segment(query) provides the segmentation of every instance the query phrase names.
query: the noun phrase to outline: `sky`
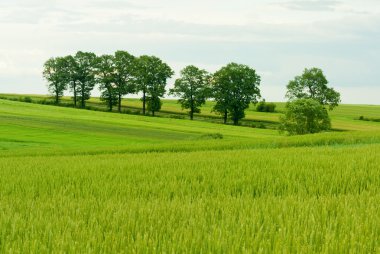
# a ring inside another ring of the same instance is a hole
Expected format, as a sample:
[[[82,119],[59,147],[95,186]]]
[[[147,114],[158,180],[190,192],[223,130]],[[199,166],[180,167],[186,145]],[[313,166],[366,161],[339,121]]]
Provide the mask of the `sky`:
[[[231,62],[235,62],[248,65],[255,69],[262,79],[260,87],[262,95],[267,101],[285,101],[286,85],[294,77],[302,74],[304,68],[318,67],[323,70],[332,87],[341,93],[343,103],[362,104],[380,104],[380,83],[378,75],[380,70],[380,0],[202,0],[201,0],[36,0],[0,0],[0,93],[48,94],[46,83],[41,76],[44,62],[51,57],[68,55],[80,50],[94,52],[98,54],[111,54],[118,50],[125,50],[136,56],[143,55],[156,55],[171,66],[177,75],[168,81],[168,88],[172,86],[180,70],[186,66],[192,64],[212,72]],[[94,95],[99,95],[98,91],[94,90]]]

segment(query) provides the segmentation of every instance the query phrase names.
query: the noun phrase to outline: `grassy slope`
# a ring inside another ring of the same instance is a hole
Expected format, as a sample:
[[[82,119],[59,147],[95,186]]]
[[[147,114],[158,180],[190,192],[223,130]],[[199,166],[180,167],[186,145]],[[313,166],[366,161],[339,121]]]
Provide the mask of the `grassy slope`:
[[[380,105],[355,105],[343,104],[329,113],[332,119],[333,128],[344,130],[357,130],[361,131],[366,130],[374,130],[372,131],[380,130],[380,124],[376,123],[356,120],[361,116],[364,116],[368,118],[380,118]],[[278,122],[279,117],[284,110],[286,103],[276,103],[277,107],[276,110],[280,113],[261,113],[255,111],[255,106],[252,104],[246,112],[246,119],[250,120],[267,121]],[[163,102],[162,111],[177,114],[183,114],[186,118],[186,110],[182,110],[180,105],[174,100],[165,99]],[[219,116],[212,112],[213,102],[209,101],[201,108],[201,114],[196,114],[196,116],[205,116],[218,118]],[[142,102],[138,99],[133,99],[129,98],[123,100],[123,107],[127,108],[140,109],[142,108]],[[42,95],[31,95],[9,94],[0,94],[0,96],[4,96],[8,98],[17,98],[25,96],[29,96],[35,99],[49,99],[50,97]],[[97,107],[106,108],[105,104],[98,99],[100,98],[91,98],[88,103],[90,105],[94,105]],[[71,102],[71,97],[64,97],[63,102]]]
[[[317,253],[380,252],[380,217],[378,213],[380,206],[380,140],[379,123],[370,123],[353,120],[358,115],[377,117],[377,107],[344,105],[332,114],[334,124],[358,131],[336,132],[298,137],[285,137],[275,131],[168,118],[156,118],[81,110],[0,100],[0,252],[82,252],[222,252],[290,252]],[[205,140],[203,135],[216,132],[224,134],[224,140]],[[249,112],[248,117],[274,117],[277,115]],[[174,102],[167,102],[175,110],[180,110]],[[139,103],[135,99],[126,103]]]

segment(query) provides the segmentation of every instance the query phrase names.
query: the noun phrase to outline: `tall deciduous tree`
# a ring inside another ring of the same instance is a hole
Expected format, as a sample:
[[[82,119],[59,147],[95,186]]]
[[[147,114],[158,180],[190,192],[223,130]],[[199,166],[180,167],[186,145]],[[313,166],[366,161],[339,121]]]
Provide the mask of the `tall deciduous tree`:
[[[96,56],[94,53],[78,51],[74,57],[76,63],[76,67],[75,74],[77,81],[78,85],[77,90],[79,96],[81,107],[85,109],[85,103],[90,97],[92,91],[96,83],[95,78]]]
[[[78,88],[79,84],[78,77],[78,64],[75,59],[74,56],[69,55],[65,57],[64,58],[67,64],[67,70],[66,75],[67,73],[67,79],[68,85],[70,89],[73,93],[73,96],[74,106],[77,107],[78,95]]]
[[[260,76],[256,74],[256,71],[248,66],[235,63],[230,63],[215,73],[213,77],[213,96],[216,102],[213,110],[220,113],[225,116],[223,117],[226,124],[228,115],[229,113],[235,125],[238,125],[240,119],[244,118],[246,109],[248,108],[251,102],[255,103],[260,96],[260,91],[259,86],[261,81]]]
[[[115,70],[115,78],[114,76],[115,89],[117,93],[118,101],[118,111],[121,112],[121,104],[123,95],[131,94],[136,92],[136,58],[132,55],[125,51],[117,51],[114,58]]]
[[[178,101],[181,105],[183,109],[189,109],[190,118],[192,121],[195,113],[200,113],[200,107],[205,103],[207,98],[209,97],[210,89],[209,85],[210,81],[210,75],[204,70],[198,68],[192,65],[191,65],[184,68],[181,72],[181,77],[175,81],[174,88],[170,90],[170,94],[180,97]]]
[[[335,107],[340,103],[340,94],[333,89],[328,87],[328,82],[321,69],[315,68],[305,69],[301,76],[296,76],[294,80],[290,81],[287,86],[287,92],[286,97],[292,100],[297,99],[308,98],[313,99],[317,101],[323,105],[328,105],[331,111]]]
[[[161,104],[159,99],[165,94],[165,88],[167,79],[171,77],[174,73],[170,67],[160,59],[154,56],[147,56],[145,55],[138,58],[137,65],[137,85],[138,91],[141,91],[143,95],[142,99],[143,103],[143,115],[146,111],[146,103],[149,99],[150,110],[153,115],[160,109]]]
[[[106,101],[109,111],[113,111],[113,106],[117,104],[117,91],[115,83],[116,70],[115,65],[115,60],[114,56],[110,55],[103,55],[98,57],[96,63],[96,81],[99,85],[99,88],[101,92],[101,100]]]
[[[48,86],[49,92],[53,94],[54,95],[55,103],[58,104],[65,91],[67,88],[67,81],[68,83],[67,76],[68,78],[67,73],[68,66],[65,58],[59,57],[56,58],[51,58],[47,61],[46,61],[44,65],[43,76],[48,82]]]

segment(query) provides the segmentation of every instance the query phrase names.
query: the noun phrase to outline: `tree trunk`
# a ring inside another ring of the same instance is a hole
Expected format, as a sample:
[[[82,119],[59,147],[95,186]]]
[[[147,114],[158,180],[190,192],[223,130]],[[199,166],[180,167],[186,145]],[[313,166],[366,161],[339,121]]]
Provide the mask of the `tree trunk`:
[[[193,98],[191,98],[191,102],[189,103],[191,103],[190,114],[190,120],[193,120],[194,112],[194,105]]]
[[[143,90],[143,115],[145,115],[146,107],[146,92],[147,91]]]
[[[228,123],[227,122],[228,112],[229,111],[225,110],[224,115],[224,124]]]
[[[121,113],[121,102],[122,98],[120,97],[122,97],[120,92],[118,95],[118,112]]]
[[[81,101],[81,107],[84,108],[85,108],[85,95],[82,87],[82,91],[81,96],[82,94]]]
[[[74,106],[77,107],[77,97],[76,84],[74,80],[73,91],[74,89]]]
[[[55,100],[55,104],[57,104],[58,106],[59,102],[59,96],[58,91],[56,91]]]
[[[234,125],[238,125],[239,121],[238,114],[239,116],[238,111],[238,109],[236,108],[234,108],[234,109],[233,113],[234,111],[233,118]]]

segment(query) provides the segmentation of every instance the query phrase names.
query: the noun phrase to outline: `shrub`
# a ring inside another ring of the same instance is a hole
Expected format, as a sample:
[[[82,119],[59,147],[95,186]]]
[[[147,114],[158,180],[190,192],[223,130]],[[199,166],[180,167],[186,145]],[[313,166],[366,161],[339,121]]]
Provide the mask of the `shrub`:
[[[31,103],[32,102],[32,98],[28,96],[26,96],[21,100],[24,102]]]
[[[185,119],[185,116],[181,115],[170,115],[169,118],[178,119]]]
[[[275,112],[276,104],[272,103],[268,103],[264,101],[260,101],[262,102],[259,102],[256,108],[256,111],[259,112]]]
[[[219,133],[207,133],[209,134],[204,134],[199,137],[202,139],[223,139],[223,134]]]
[[[266,125],[263,123],[261,123],[256,127],[262,129],[266,129]]]
[[[316,133],[329,130],[331,127],[331,122],[326,109],[319,102],[312,99],[299,99],[292,102],[287,103],[286,107],[285,116],[280,117],[280,132],[288,132],[289,135],[300,135],[305,134]]]

